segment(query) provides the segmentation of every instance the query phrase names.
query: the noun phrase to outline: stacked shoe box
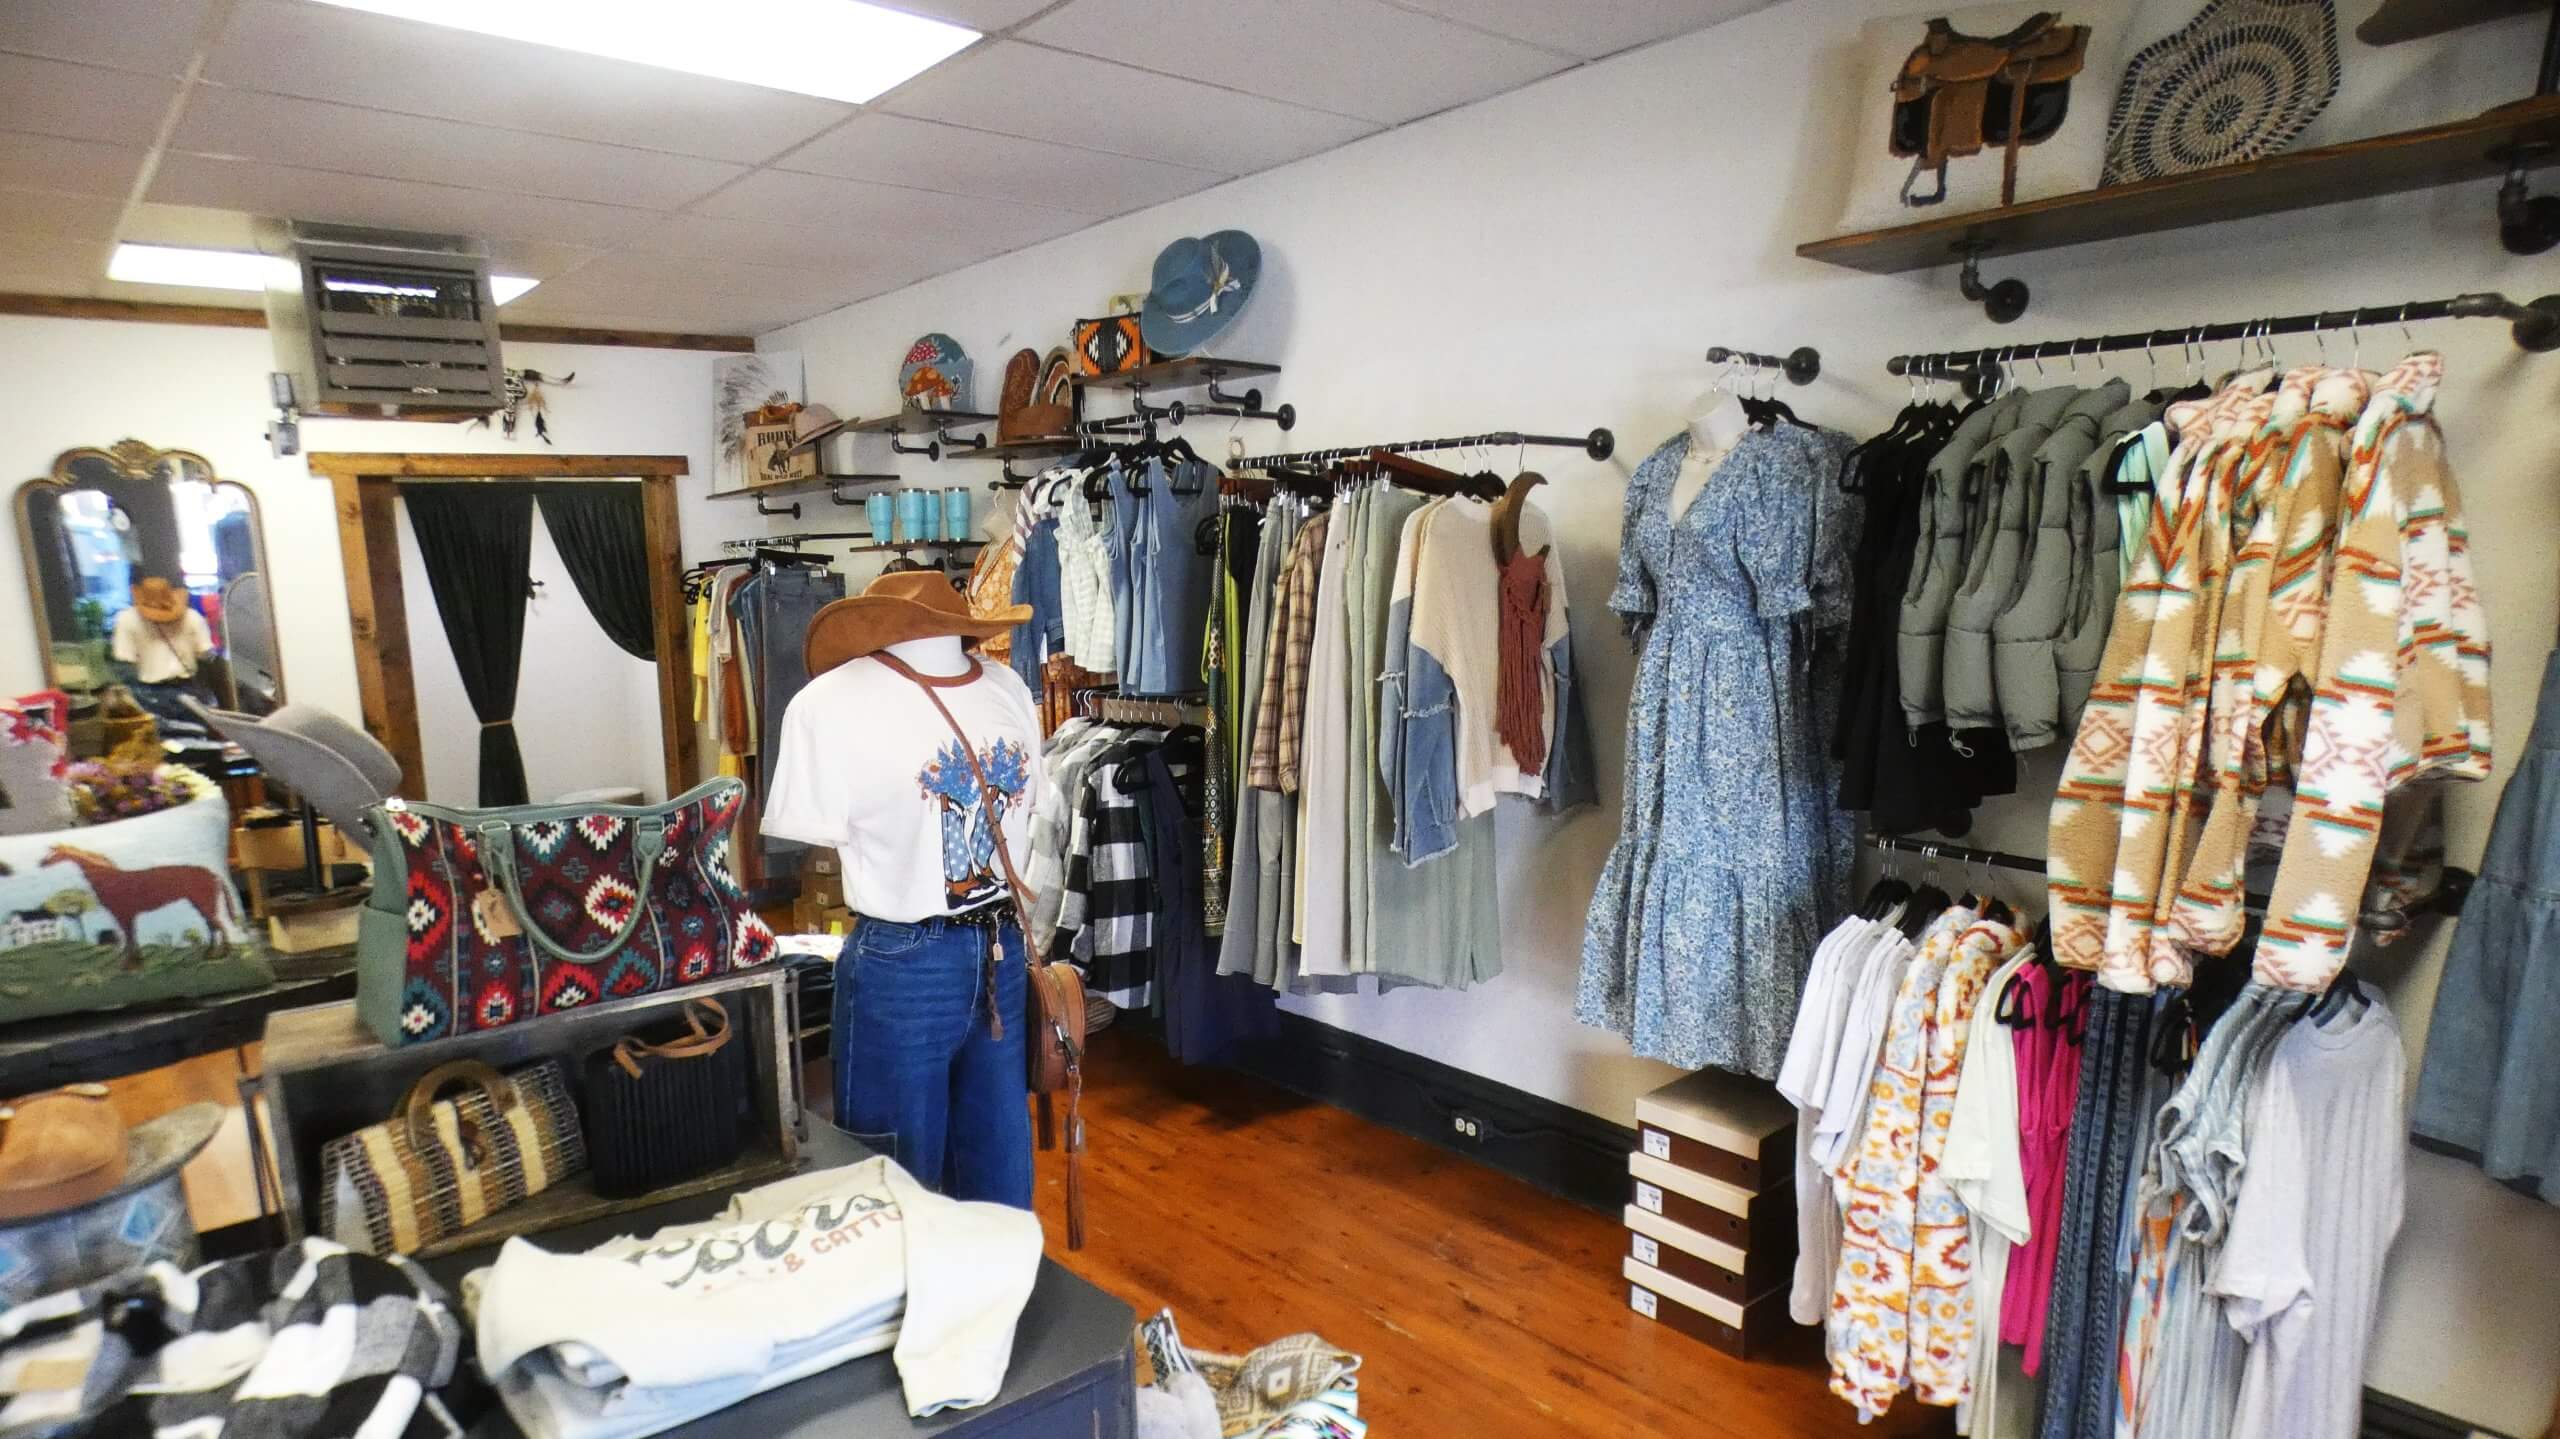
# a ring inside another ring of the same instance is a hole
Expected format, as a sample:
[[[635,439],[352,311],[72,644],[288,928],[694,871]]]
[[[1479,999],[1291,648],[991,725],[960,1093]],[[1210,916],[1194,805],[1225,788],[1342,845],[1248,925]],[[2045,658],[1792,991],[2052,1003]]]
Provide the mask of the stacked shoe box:
[[[1765,1082],[1708,1070],[1685,1077],[1637,1100],[1638,1147],[1628,1158],[1632,1200],[1624,1211],[1630,1246],[1622,1267],[1634,1311],[1742,1358],[1758,1354],[1787,1331],[1786,1295],[1796,1249],[1793,1185],[1794,1110]]]

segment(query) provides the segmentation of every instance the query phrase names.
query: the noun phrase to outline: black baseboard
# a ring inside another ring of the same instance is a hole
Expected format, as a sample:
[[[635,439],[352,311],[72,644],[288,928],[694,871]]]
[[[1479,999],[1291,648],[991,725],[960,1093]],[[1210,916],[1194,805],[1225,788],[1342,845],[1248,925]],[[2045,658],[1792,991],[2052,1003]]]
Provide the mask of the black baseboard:
[[[1268,1082],[1483,1163],[1487,1166],[1594,1209],[1617,1213],[1628,1199],[1627,1157],[1637,1144],[1632,1128],[1297,1014],[1283,1012],[1281,1038],[1240,1055],[1233,1067]]]
[[[2471,1439],[2478,1435],[2490,1435],[2494,1432],[2369,1388],[2365,1390],[2360,1439]]]

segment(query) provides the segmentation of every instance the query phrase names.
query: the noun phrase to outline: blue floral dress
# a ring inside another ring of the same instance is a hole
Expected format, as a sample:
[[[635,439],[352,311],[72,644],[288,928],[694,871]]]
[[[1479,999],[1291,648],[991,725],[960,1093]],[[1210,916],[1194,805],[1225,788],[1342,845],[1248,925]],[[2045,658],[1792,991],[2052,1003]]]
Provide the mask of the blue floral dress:
[[[1584,942],[1576,1017],[1627,1036],[1638,1054],[1692,1069],[1713,1066],[1774,1078],[1788,1044],[1807,966],[1822,929],[1844,906],[1855,841],[1854,818],[1833,808],[1837,775],[1826,744],[1848,597],[1849,511],[1833,480],[1850,441],[1835,433],[1784,425],[1745,434],[1682,513],[1672,514],[1672,491],[1691,440],[1684,429],[1636,469],[1627,496],[1619,581],[1609,603],[1643,638],[1629,721],[1621,829],[1593,896]]]

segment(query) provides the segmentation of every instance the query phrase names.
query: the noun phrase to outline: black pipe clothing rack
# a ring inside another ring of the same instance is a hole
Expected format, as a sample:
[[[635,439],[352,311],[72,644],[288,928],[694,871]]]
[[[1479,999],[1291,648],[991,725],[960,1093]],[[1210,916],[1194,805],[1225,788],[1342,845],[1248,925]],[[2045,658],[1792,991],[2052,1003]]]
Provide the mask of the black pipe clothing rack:
[[[856,553],[879,551],[943,548],[954,549],[979,546],[986,542],[978,540],[936,540],[880,541],[870,530],[858,531],[809,531],[733,538],[720,541],[723,551],[736,553],[765,548],[798,548],[805,544],[855,540],[873,542],[853,547]]]
[[[1945,860],[1967,866],[1983,866],[2021,870],[2041,874],[2047,871],[2047,862],[2041,858],[1991,850],[1986,850],[1871,831],[1863,835],[1863,842],[1873,848],[1919,855],[1925,859]]]
[[[2078,355],[2139,350],[2190,349],[2217,342],[2251,340],[2278,335],[2347,330],[2441,319],[2495,319],[2509,321],[2517,345],[2537,354],[2560,348],[2560,295],[2548,295],[2524,304],[2492,291],[2427,301],[2217,323],[1949,352],[1897,355],[1887,361],[1887,370],[1897,376],[1977,381],[2018,360],[2072,359]]]
[[[1313,464],[1364,457],[1373,451],[1408,452],[1488,447],[1550,446],[1581,449],[1592,460],[1606,460],[1615,450],[1614,432],[1604,427],[1592,430],[1587,436],[1557,436],[1508,431],[1408,442],[1369,444],[1246,457],[1234,460],[1229,468],[1267,470],[1283,466]]]
[[[1916,855],[1928,860],[1941,860],[1967,867],[2004,868],[2043,875],[2049,868],[2044,858],[1869,831],[1862,836],[1863,843],[1872,848]],[[2447,866],[2438,890],[2410,909],[2408,913],[2458,915],[2476,877],[2471,871]],[[2267,896],[2253,894],[2246,897],[2246,908],[2253,915],[2263,915]],[[2368,916],[2367,925],[2381,930],[2393,927]]]
[[[1712,364],[1777,371],[1791,383],[1801,386],[1810,383],[1820,375],[1821,359],[1818,350],[1810,346],[1801,346],[1782,356],[1714,346],[1706,351],[1705,359]]]

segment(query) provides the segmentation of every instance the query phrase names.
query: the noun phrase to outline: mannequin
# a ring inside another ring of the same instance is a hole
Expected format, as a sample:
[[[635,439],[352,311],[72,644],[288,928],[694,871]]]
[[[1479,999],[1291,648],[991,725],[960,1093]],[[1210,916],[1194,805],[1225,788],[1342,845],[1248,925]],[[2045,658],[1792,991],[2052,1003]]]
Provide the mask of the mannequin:
[[[944,635],[908,640],[885,646],[885,652],[898,658],[921,675],[945,678],[968,673],[970,660],[958,635]]]
[[[1671,513],[1675,525],[1687,512],[1690,503],[1703,489],[1713,470],[1749,430],[1749,420],[1738,396],[1720,386],[1704,395],[1689,419],[1690,443],[1672,492]]]
[[[804,641],[814,678],[791,700],[778,727],[776,777],[762,816],[764,832],[836,849],[852,926],[837,964],[831,1035],[833,1121],[940,1193],[1028,1208],[1032,1194],[1032,1136],[1027,1106],[1027,953],[1010,883],[1027,861],[1030,816],[1045,784],[1037,716],[1022,681],[1006,666],[985,664],[963,648],[1029,618],[1029,609],[977,616],[939,573],[893,573],[818,612]]]

